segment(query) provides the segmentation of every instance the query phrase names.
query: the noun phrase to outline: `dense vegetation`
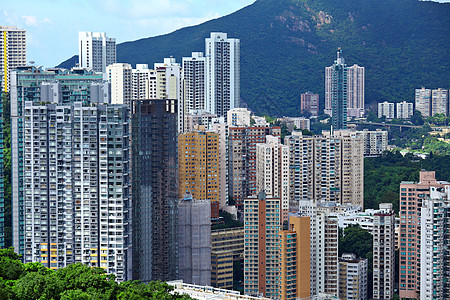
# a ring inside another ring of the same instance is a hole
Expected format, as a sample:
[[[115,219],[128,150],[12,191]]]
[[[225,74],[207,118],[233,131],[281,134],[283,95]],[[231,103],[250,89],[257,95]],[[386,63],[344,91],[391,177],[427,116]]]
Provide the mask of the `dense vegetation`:
[[[367,231],[357,225],[346,228],[344,231],[340,230],[339,235],[339,258],[345,253],[351,253],[355,254],[359,258],[366,258],[368,261],[368,296],[370,300],[372,294],[373,278],[373,236]]]
[[[35,299],[72,300],[79,299],[83,300],[98,299],[121,299],[126,300],[155,299],[174,300],[176,299],[187,300],[192,298],[185,295],[171,294],[173,288],[165,283],[157,282],[152,282],[148,284],[141,283],[137,281],[129,281],[121,283],[116,283],[114,275],[106,275],[103,269],[99,268],[92,268],[86,265],[80,264],[72,264],[65,268],[59,269],[55,271],[45,268],[41,263],[30,263],[24,264],[20,262],[19,257],[11,248],[7,249],[0,249],[0,299]]]
[[[387,152],[381,156],[374,158],[366,158],[364,162],[364,202],[365,208],[378,208],[379,203],[387,202],[393,203],[395,211],[398,212],[399,192],[399,184],[403,181],[419,181],[419,173],[421,169],[432,171],[436,171],[436,179],[450,181],[450,156],[431,155],[427,158],[423,159],[416,157],[412,154],[407,154],[403,157],[399,152]]]
[[[153,64],[172,54],[180,63],[182,56],[190,56],[192,51],[204,51],[204,40],[211,31],[221,31],[241,40],[241,101],[248,105],[250,109],[258,113],[280,116],[300,115],[300,94],[309,90],[320,94],[321,104],[324,98],[324,68],[332,64],[338,47],[342,47],[344,56],[348,65],[358,64],[366,68],[366,106],[375,109],[375,102],[413,100],[414,89],[423,86],[432,88],[447,87],[450,74],[450,53],[442,50],[450,48],[450,27],[448,23],[450,16],[450,4],[413,0],[260,0],[232,14],[194,26],[184,28],[168,34],[119,44],[117,48],[118,62]],[[69,67],[74,65],[76,57],[60,66]]]

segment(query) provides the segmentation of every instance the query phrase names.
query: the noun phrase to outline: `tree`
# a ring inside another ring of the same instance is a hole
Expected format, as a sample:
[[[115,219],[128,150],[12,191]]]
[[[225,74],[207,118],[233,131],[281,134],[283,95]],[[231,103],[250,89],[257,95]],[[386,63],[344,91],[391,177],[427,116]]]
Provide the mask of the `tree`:
[[[414,110],[413,116],[412,114],[410,121],[415,125],[417,125],[419,126],[424,124],[424,121],[421,112],[417,110]]]
[[[80,299],[111,300],[116,299],[139,300],[143,299],[184,300],[191,299],[189,296],[177,294],[173,292],[173,287],[161,282],[152,282],[145,284],[138,281],[131,281],[116,283],[114,275],[107,275],[103,269],[99,268],[91,268],[90,266],[81,264],[73,264],[55,271],[45,268],[41,263],[30,263],[24,264],[20,262],[19,257],[11,248],[7,249],[0,249],[0,299],[43,299],[65,300]]]

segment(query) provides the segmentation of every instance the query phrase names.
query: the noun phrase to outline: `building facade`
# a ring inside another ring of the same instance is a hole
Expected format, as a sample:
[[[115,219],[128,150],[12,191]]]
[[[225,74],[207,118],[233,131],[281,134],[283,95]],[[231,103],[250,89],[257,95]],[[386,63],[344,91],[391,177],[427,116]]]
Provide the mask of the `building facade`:
[[[212,245],[211,256],[211,284],[213,287],[231,289],[233,286],[233,271],[235,262],[240,263],[243,267],[244,251],[244,227],[238,227],[234,228],[211,230],[211,241]]]
[[[355,64],[355,65],[347,68],[347,116],[359,118],[364,116],[365,87],[365,69]]]
[[[22,29],[19,29],[15,26],[0,26],[0,70],[1,74],[0,77],[2,77],[0,89],[4,92],[10,92],[10,82],[11,84],[10,72],[18,67],[26,65],[26,30]]]
[[[317,117],[319,113],[319,95],[317,94],[312,93],[308,91],[308,92],[301,94],[301,110],[302,114],[305,114],[305,111],[309,113],[311,117]]]
[[[155,100],[138,100],[133,102],[132,121],[132,152],[133,234],[133,279],[138,279],[144,282],[155,280],[173,280],[178,278],[178,260],[177,209],[178,205],[177,160],[177,99],[157,99]]]
[[[450,183],[436,180],[434,171],[421,171],[419,182],[402,182],[400,185],[400,248],[399,275],[400,273],[399,292],[400,298],[420,299],[421,261],[420,257],[421,253],[421,241],[420,237],[421,231],[421,219],[419,213],[426,199],[430,197],[430,192],[431,188],[443,188],[450,185]]]
[[[391,103],[386,101],[382,103],[378,103],[378,118],[380,118],[384,117],[389,120],[394,118],[395,117],[394,112],[395,114],[394,107],[395,103]]]
[[[217,32],[211,32],[210,37],[205,39],[206,73],[206,110],[221,117],[226,117],[227,111],[231,109],[239,107],[240,103],[240,39],[227,38],[227,33]]]
[[[256,188],[257,192],[264,191],[268,197],[280,198],[281,202],[281,222],[288,222],[289,202],[289,147],[281,144],[279,137],[268,135],[265,143],[260,143],[256,145]]]
[[[352,299],[368,300],[367,292],[368,290],[367,276],[368,268],[368,260],[361,258],[357,258],[355,254],[346,254],[344,253],[340,259],[339,257],[339,299],[347,300]]]
[[[396,104],[397,111],[396,113],[397,119],[410,119],[414,112],[413,105],[413,103],[409,103],[409,102],[404,101]]]
[[[132,89],[131,96],[133,100],[157,99],[157,76],[155,70],[149,69],[148,64],[136,64],[136,69],[132,69]]]
[[[431,115],[433,116],[436,114],[443,114],[448,117],[448,109],[449,105],[448,90],[443,89],[439,88],[440,89],[433,89],[432,91],[431,106]]]
[[[279,292],[279,275],[278,266],[279,262],[278,247],[278,234],[280,230],[281,211],[280,198],[268,198],[263,191],[256,196],[249,197],[245,199],[244,210],[245,235],[244,258],[244,294],[252,296],[262,296],[274,299],[278,298]]]
[[[306,200],[330,201],[342,204],[350,204],[363,207],[363,168],[364,162],[362,137],[353,132],[347,131],[336,131],[333,136],[328,132],[323,132],[323,135],[309,136],[304,135],[300,132],[293,132],[291,136],[285,137],[285,145],[289,146],[290,172],[290,209],[295,210],[298,205],[299,201]]]
[[[186,283],[211,286],[211,222],[210,213],[211,208],[210,201],[206,200],[196,200],[189,196],[181,199],[178,205],[178,237],[179,265],[179,279]]]
[[[227,113],[227,125],[231,127],[250,126],[250,122],[251,116],[250,117],[251,112],[245,108],[236,108],[229,110]]]
[[[326,212],[318,210],[317,202],[308,200],[299,202],[299,216],[310,218],[310,292],[312,297],[322,293],[339,296],[339,272],[338,249],[338,220]]]
[[[448,282],[448,277],[450,270],[450,249],[449,251],[450,235],[449,231],[450,225],[450,185],[443,188],[430,187],[430,197],[424,200],[421,210],[421,230],[420,237],[421,241],[420,260],[421,271],[420,286],[420,299],[450,299],[450,282]]]
[[[116,38],[108,38],[104,32],[79,32],[79,67],[86,68],[91,68],[95,72],[101,72],[105,73],[106,67],[112,64],[116,63]]]
[[[347,103],[348,99],[347,80],[348,82],[347,71],[348,69],[343,59],[340,47],[337,52],[337,58],[332,66],[325,68],[325,113],[329,114],[332,118],[332,124],[334,130],[347,129],[347,109],[348,105]]]
[[[211,207],[211,218],[219,218],[220,188],[220,173],[221,171],[219,163],[219,134],[209,131],[196,131],[179,135],[178,142],[178,184],[178,196],[181,200],[185,194],[190,194],[195,199],[209,200]]]
[[[123,106],[100,105],[96,106],[85,106],[80,102],[68,104],[55,103],[43,105],[35,104],[31,101],[25,101],[23,115],[24,135],[24,161],[23,185],[24,193],[24,262],[39,262],[51,269],[63,268],[72,263],[81,263],[103,268],[106,272],[115,274],[119,281],[131,279],[131,243],[130,212],[131,206],[129,171],[129,144],[128,109]]]
[[[373,275],[373,299],[392,299],[394,294],[395,266],[395,214],[390,203],[381,203],[379,209],[373,216]],[[405,271],[402,275],[406,274],[406,269]]]
[[[362,131],[357,131],[357,135],[362,136],[364,147],[364,157],[369,157],[378,156],[382,154],[387,150],[388,140],[388,132],[378,129],[374,131],[370,131],[366,129]]]
[[[185,112],[186,114],[193,110],[204,110],[206,105],[206,78],[205,74],[206,70],[206,58],[202,52],[193,52],[191,57],[182,57],[182,69],[184,81],[184,92]]]
[[[281,127],[270,127],[254,126],[252,127],[229,127],[228,146],[228,152],[229,172],[228,181],[229,193],[234,204],[242,211],[245,198],[257,194],[256,183],[256,145],[259,143],[265,143],[267,135],[279,136],[281,133]]]
[[[130,64],[124,63],[115,63],[106,67],[106,71],[109,81],[111,85],[111,104],[124,104],[131,108],[131,100],[133,99],[132,88],[132,68]]]
[[[427,117],[431,116],[431,89],[427,89],[424,87],[420,88],[422,89],[416,89],[415,92],[415,110],[420,111],[423,117]]]
[[[75,68],[70,71],[66,70],[53,70],[45,71],[41,68],[31,67],[18,67],[18,69],[11,72],[11,144],[12,188],[12,211],[13,245],[16,251],[20,254],[24,255],[25,239],[25,235],[24,170],[24,146],[23,142],[24,136],[24,120],[23,115],[25,102],[30,100],[33,104],[46,103],[57,103],[61,105],[70,105],[75,102],[80,102],[84,106],[108,103],[110,98],[109,90],[110,92],[109,83],[103,81],[103,74],[96,74],[89,70],[81,68]]]

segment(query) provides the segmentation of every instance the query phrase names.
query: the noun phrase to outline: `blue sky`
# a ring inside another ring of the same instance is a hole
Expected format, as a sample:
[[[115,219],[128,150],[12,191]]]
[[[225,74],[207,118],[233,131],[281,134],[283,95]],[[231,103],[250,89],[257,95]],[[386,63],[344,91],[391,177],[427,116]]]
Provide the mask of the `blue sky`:
[[[254,2],[254,0],[57,0],[16,0],[12,1],[4,1],[0,7],[0,25],[14,25],[27,30],[27,61],[34,60],[38,66],[53,67],[73,55],[78,53],[78,31],[95,31],[106,32],[109,37],[115,37],[118,43],[168,33],[186,26],[199,24],[205,21],[223,16],[231,13]],[[440,2],[449,2],[450,0],[440,0]]]
[[[106,32],[107,36],[116,38],[117,43],[168,33],[183,27],[198,24],[211,19],[220,17],[231,13],[254,2],[256,0],[57,0],[16,0],[12,1],[2,1],[0,8],[0,25],[14,25],[27,30],[27,61],[32,60],[45,67],[53,67],[73,55],[78,53],[78,31],[95,31]]]

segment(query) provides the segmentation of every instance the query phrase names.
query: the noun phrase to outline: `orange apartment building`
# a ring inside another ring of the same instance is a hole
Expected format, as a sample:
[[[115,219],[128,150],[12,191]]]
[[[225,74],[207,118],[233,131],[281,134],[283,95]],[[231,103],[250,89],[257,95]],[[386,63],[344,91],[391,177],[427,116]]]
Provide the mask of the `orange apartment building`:
[[[203,200],[207,199],[211,201],[211,218],[219,218],[220,185],[219,174],[220,170],[219,163],[219,134],[209,131],[196,131],[178,135],[178,161],[179,167],[178,171],[179,191],[179,199],[183,198],[185,194],[191,194],[194,199]]]

